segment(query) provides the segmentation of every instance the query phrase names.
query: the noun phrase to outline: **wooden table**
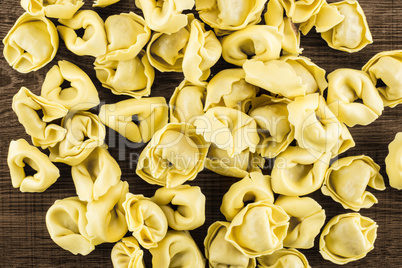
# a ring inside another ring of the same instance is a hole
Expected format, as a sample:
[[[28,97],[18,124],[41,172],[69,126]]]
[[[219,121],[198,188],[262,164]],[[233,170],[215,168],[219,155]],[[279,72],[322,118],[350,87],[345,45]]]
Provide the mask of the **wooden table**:
[[[38,94],[47,71],[59,60],[66,59],[76,64],[90,76],[98,89],[102,101],[110,104],[126,98],[114,95],[107,89],[103,88],[96,78],[91,57],[78,57],[67,50],[61,39],[59,50],[53,62],[38,71],[27,74],[21,74],[11,68],[3,58],[0,59],[0,88],[1,92],[0,103],[0,160],[0,267],[111,267],[110,252],[113,244],[101,244],[88,256],[75,256],[59,247],[50,239],[45,224],[45,213],[55,200],[75,195],[74,187],[70,174],[70,167],[62,164],[57,164],[62,174],[56,183],[43,193],[22,193],[11,186],[10,176],[6,162],[8,147],[11,140],[21,138],[30,140],[11,108],[12,97],[23,85]],[[317,64],[329,72],[342,67],[359,69],[378,51],[402,49],[402,1],[385,0],[381,1],[360,0],[366,15],[375,42],[359,53],[351,54],[330,49],[317,33],[311,33],[302,39],[303,55],[311,58]],[[379,224],[378,235],[374,249],[365,259],[345,265],[345,267],[402,267],[399,255],[402,251],[402,193],[389,187],[384,192],[374,192],[380,203],[372,208],[360,210],[362,214],[372,218]],[[398,131],[402,131],[402,105],[392,109],[386,108],[382,116],[372,124],[364,127],[358,126],[350,130],[356,142],[356,147],[348,151],[345,155],[365,154],[373,158],[381,167],[381,172],[389,186],[385,170],[384,159],[388,152],[387,147]],[[203,252],[203,242],[208,226],[216,220],[225,220],[219,211],[222,196],[237,179],[219,176],[205,169],[191,184],[200,186],[207,199],[206,216],[206,224],[191,233]],[[110,152],[118,161],[123,172],[122,179],[129,182],[131,192],[152,196],[157,187],[149,185],[141,180],[135,173],[135,166],[130,163],[130,154],[140,152],[144,146],[136,146],[126,140],[112,131],[108,131],[107,141],[110,147]],[[3,39],[18,17],[24,12],[16,0],[3,0],[0,12],[0,38]],[[152,91],[152,96],[163,96],[169,99],[174,89],[183,80],[183,75],[175,73],[156,73],[156,78]],[[349,212],[318,191],[312,195],[326,210],[327,220],[338,214]],[[135,10],[134,0],[121,0],[121,2],[104,9],[96,9],[104,20],[110,15]],[[301,251],[306,254],[312,267],[336,267],[336,265],[324,260],[318,252],[318,239],[315,248]],[[229,65],[220,63],[212,69],[213,75]],[[151,267],[149,253],[145,251],[146,267]],[[83,9],[91,9],[89,1]],[[270,173],[268,168],[264,173]],[[110,145],[115,141],[115,146]]]

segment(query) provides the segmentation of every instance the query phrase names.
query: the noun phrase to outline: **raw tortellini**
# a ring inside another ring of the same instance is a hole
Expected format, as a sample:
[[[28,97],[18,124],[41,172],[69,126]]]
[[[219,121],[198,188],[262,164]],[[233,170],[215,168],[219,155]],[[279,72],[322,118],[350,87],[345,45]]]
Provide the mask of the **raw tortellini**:
[[[189,233],[190,232],[184,231],[179,231],[169,230],[166,236],[163,240],[158,243],[158,247],[149,249],[152,256],[152,267],[165,268],[173,267],[192,268],[205,268],[205,261],[203,256],[201,252]]]
[[[225,267],[248,268],[255,268],[256,265],[255,258],[249,258],[246,256],[225,239],[225,235],[226,235],[229,224],[228,222],[221,222],[219,221],[212,224],[208,229],[208,233],[204,241],[205,251],[205,255],[209,262],[209,267],[212,268]]]
[[[133,236],[137,239],[141,246],[148,249],[151,248],[156,247],[159,242],[165,237],[168,227],[168,223],[163,210],[156,204],[142,195],[135,195],[128,193],[123,204],[128,230],[133,232]]]
[[[284,247],[308,249],[313,247],[315,238],[319,233],[325,222],[326,217],[324,209],[313,199],[308,197],[286,196],[280,196],[275,200],[275,205],[282,207],[286,213],[290,216],[290,222],[288,231],[283,243]]]
[[[70,197],[60,200],[56,200],[54,204],[49,209],[46,214],[46,225],[51,238],[58,245],[64,249],[69,251],[74,254],[88,255],[95,247],[91,242],[91,238],[86,229],[88,222],[86,215],[87,209],[87,203],[78,199],[78,197]]]
[[[342,158],[334,162],[328,170],[326,174],[323,187],[321,189],[324,195],[330,196],[335,201],[339,203],[346,209],[351,209],[358,212],[361,208],[368,208],[378,202],[373,194],[366,190],[367,186],[369,186],[377,190],[385,190],[385,184],[382,176],[379,172],[380,168],[369,156],[359,155],[361,156],[353,156]]]
[[[102,123],[116,131],[131,141],[136,142],[148,142],[152,137],[154,133],[166,125],[168,120],[168,109],[165,98],[161,97],[152,97],[150,98],[132,99],[124,100],[114,104],[106,104],[101,107],[99,117]]]
[[[315,191],[321,187],[324,179],[325,173],[327,171],[331,157],[331,153],[320,154],[316,153],[314,154],[297,146],[294,147],[290,146],[285,151],[278,155],[274,163],[271,175],[271,182],[273,191],[276,193],[289,196],[295,196],[306,195]]]
[[[94,0],[94,2],[92,6],[95,7],[105,7],[116,3],[120,1],[121,0]]]
[[[62,25],[57,26],[57,30],[59,31],[61,37],[64,41],[67,48],[72,52],[80,56],[87,55],[97,57],[106,53],[107,39],[103,20],[95,11],[89,10],[78,11],[71,19],[60,19],[59,21]],[[82,28],[85,29],[84,35],[80,38],[75,31]]]
[[[402,133],[400,132],[398,133],[397,133],[393,141],[389,144],[388,148],[389,152],[385,160],[386,168],[386,172],[389,178],[389,182],[390,186],[399,190],[401,190],[402,188]]]
[[[53,66],[46,75],[41,91],[41,96],[48,100],[56,102],[71,110],[87,110],[100,104],[100,101],[98,95],[98,91],[87,74],[77,66],[67,61],[63,60],[58,62],[58,65]],[[68,81],[70,83],[70,87],[66,88],[60,88],[64,81]]]
[[[327,1],[323,0],[301,0],[303,1],[295,0],[280,0],[280,1],[286,12],[286,15],[290,18],[291,18],[294,23],[301,23],[306,21],[319,12],[322,6]]]
[[[368,26],[367,20],[361,7],[357,0],[344,0],[344,1],[328,4],[331,6],[335,6],[338,10],[340,14],[344,16],[344,20],[327,31],[321,33],[322,38],[326,41],[331,48],[352,53],[359,51],[369,44],[373,42],[371,33]]]
[[[361,69],[369,74],[373,82],[377,87],[378,91],[379,91],[384,104],[384,106],[395,107],[397,104],[402,103],[402,82],[400,78],[402,75],[402,50],[398,50],[394,51],[387,51],[376,54],[369,62]]]
[[[268,175],[263,175],[260,170],[259,172],[252,172],[244,177],[243,179],[231,185],[229,189],[223,197],[222,202],[220,209],[222,213],[225,217],[227,221],[232,221],[235,216],[245,207],[247,203],[258,202],[258,201],[267,200],[273,203],[274,197],[271,187],[271,177]]]
[[[138,244],[137,240],[133,237],[124,237],[120,242],[116,243],[112,249],[111,254],[112,263],[114,268],[145,268],[143,257],[143,251]]]
[[[381,115],[384,108],[383,106],[383,102],[378,91],[375,87],[370,78],[365,72],[351,69],[338,69],[328,75],[328,81],[329,81],[327,98],[328,106],[341,122],[343,122],[350,127],[352,127],[357,124],[363,125],[367,125],[371,123]],[[361,99],[363,103],[356,103],[355,99]]]
[[[203,225],[205,221],[205,206],[206,198],[202,193],[200,188],[196,186],[184,185],[180,185],[172,188],[163,187],[158,189],[152,199],[157,205],[159,205],[165,214],[169,225],[173,230],[193,230]]]
[[[280,249],[271,254],[261,256],[257,258],[258,268],[311,268],[306,257],[302,253],[295,249]]]
[[[19,188],[21,192],[43,192],[55,182],[59,176],[59,169],[52,163],[46,155],[39,151],[36,147],[29,145],[27,141],[23,139],[11,141],[9,148],[7,160],[8,166],[10,170],[11,181],[14,188]],[[26,173],[24,168],[27,164],[29,166],[37,172],[31,175]]]
[[[84,2],[80,0],[25,0],[21,0],[21,5],[26,11],[32,15],[37,16],[45,16],[51,18],[68,19],[72,18],[77,11],[83,6]]]
[[[66,129],[58,125],[50,122],[63,117],[68,113],[68,110],[62,105],[34,94],[28,89],[23,86],[13,98],[12,108],[16,114],[20,123],[24,126],[26,133],[31,136],[33,145],[43,147],[41,148],[46,148],[50,146],[54,146],[66,136]],[[43,115],[41,118],[37,111],[41,111]]]
[[[374,243],[376,239],[378,225],[370,218],[361,216],[359,213],[350,213],[346,214],[342,214],[334,217],[328,222],[321,233],[319,246],[321,255],[325,259],[337,264],[341,265],[364,258],[368,252],[370,252],[374,247]]]
[[[55,57],[59,44],[59,38],[56,28],[52,22],[43,16],[33,16],[28,13],[23,13],[19,18],[3,40],[4,47],[3,54],[9,65],[19,72],[26,73],[40,69],[51,61]]]
[[[197,134],[193,126],[185,123],[170,123],[155,133],[148,144],[141,153],[137,165],[136,172],[142,179],[151,184],[156,184],[161,186],[172,187],[178,186],[186,181],[194,180],[197,175],[203,168],[209,145],[202,136]]]

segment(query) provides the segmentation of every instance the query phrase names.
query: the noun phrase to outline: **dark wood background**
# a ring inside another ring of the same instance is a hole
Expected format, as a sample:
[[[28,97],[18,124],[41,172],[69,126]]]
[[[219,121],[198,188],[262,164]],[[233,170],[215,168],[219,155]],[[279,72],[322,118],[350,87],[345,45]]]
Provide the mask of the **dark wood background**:
[[[21,74],[11,68],[1,55],[0,62],[0,176],[0,267],[111,267],[110,252],[113,244],[101,244],[88,256],[75,256],[57,246],[49,237],[45,223],[45,213],[55,200],[76,195],[68,166],[61,164],[57,164],[62,174],[56,183],[43,193],[23,193],[12,187],[6,161],[9,142],[14,139],[23,138],[30,140],[11,108],[12,97],[23,85],[38,94],[47,71],[59,60],[66,59],[76,64],[89,74],[98,89],[102,102],[111,103],[127,98],[114,95],[97,81],[93,67],[93,57],[78,57],[67,50],[61,39],[59,50],[53,62],[38,71],[27,74]],[[352,128],[351,132],[356,142],[356,147],[348,151],[345,155],[367,154],[381,166],[381,174],[385,177],[387,188],[384,192],[374,192],[380,203],[369,209],[360,210],[362,214],[372,218],[379,224],[378,235],[374,249],[365,259],[345,265],[345,267],[402,267],[400,259],[402,235],[402,193],[389,187],[384,161],[388,151],[387,147],[398,131],[402,131],[402,105],[392,109],[386,108],[382,116],[369,126]],[[375,54],[380,51],[402,49],[402,1],[385,0],[381,1],[359,0],[365,12],[375,42],[360,52],[352,54],[331,50],[314,30],[307,36],[302,38],[303,55],[311,58],[317,64],[325,69],[328,73],[338,68],[354,68],[359,69]],[[222,196],[237,179],[219,176],[205,169],[191,184],[200,186],[207,199],[206,216],[205,225],[190,233],[203,251],[203,242],[208,226],[216,220],[225,220],[219,211]],[[149,185],[141,180],[135,173],[134,156],[145,146],[131,143],[109,129],[106,141],[109,145],[111,154],[118,160],[122,170],[122,179],[130,183],[130,192],[152,196],[157,187]],[[0,11],[0,38],[3,39],[16,20],[24,11],[16,0],[2,0]],[[157,73],[151,96],[163,96],[169,99],[175,88],[183,79],[182,73]],[[326,209],[327,221],[335,215],[348,212],[330,198],[318,191],[311,195]],[[107,8],[95,10],[105,19],[110,15],[131,11],[139,12],[134,5],[134,0],[121,0],[121,2]],[[313,249],[302,251],[307,257],[312,267],[337,267],[322,258],[318,251],[318,239]],[[212,69],[212,75],[228,66],[222,60]],[[149,253],[145,251],[146,267],[151,267]],[[267,161],[268,167],[263,172],[269,175],[269,168],[273,161]],[[83,8],[92,9],[89,1]],[[0,49],[3,52],[3,43]]]

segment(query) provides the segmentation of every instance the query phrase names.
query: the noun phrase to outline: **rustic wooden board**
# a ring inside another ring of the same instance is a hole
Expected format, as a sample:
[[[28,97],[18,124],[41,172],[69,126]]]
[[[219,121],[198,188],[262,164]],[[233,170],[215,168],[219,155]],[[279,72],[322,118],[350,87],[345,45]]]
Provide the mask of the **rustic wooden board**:
[[[30,140],[11,108],[12,97],[23,85],[38,94],[46,72],[59,60],[66,59],[78,65],[93,79],[102,100],[109,104],[125,98],[112,94],[97,81],[93,67],[93,57],[77,57],[66,49],[64,44],[61,40],[59,51],[52,63],[38,71],[30,74],[21,74],[13,70],[1,56],[0,63],[0,151],[0,267],[111,267],[110,252],[113,244],[104,244],[99,246],[88,256],[75,256],[61,249],[50,239],[45,224],[45,213],[55,200],[76,195],[68,166],[58,163],[62,175],[57,182],[42,194],[23,194],[17,189],[12,188],[6,160],[9,142],[13,139],[23,138]],[[402,1],[385,0],[381,1],[361,0],[360,2],[366,14],[375,42],[359,53],[351,54],[330,49],[318,34],[312,33],[302,39],[303,55],[309,57],[328,72],[344,67],[360,69],[373,55],[380,51],[402,49]],[[378,236],[374,250],[364,259],[344,266],[347,267],[377,267],[381,265],[391,267],[401,267],[400,261],[402,234],[401,230],[402,214],[402,193],[389,187],[383,192],[374,192],[380,203],[370,209],[363,209],[361,213],[372,218],[379,223]],[[365,154],[371,156],[381,167],[381,172],[385,177],[388,185],[385,169],[384,159],[388,153],[387,146],[398,131],[402,131],[402,105],[393,109],[387,108],[378,120],[366,127],[354,127],[351,131],[357,145],[344,155]],[[225,220],[219,211],[222,196],[236,179],[219,176],[205,169],[191,184],[200,186],[207,198],[206,224],[190,233],[203,251],[203,242],[208,226],[216,220]],[[135,166],[130,159],[135,153],[139,153],[143,147],[128,142],[113,131],[108,131],[107,143],[109,143],[110,152],[118,161],[123,172],[122,179],[129,182],[131,192],[152,196],[157,187],[144,183],[135,173]],[[174,89],[183,80],[183,75],[175,73],[157,73],[151,96],[163,96],[169,99]],[[3,39],[18,17],[24,12],[19,5],[19,1],[3,0],[0,12],[0,38]],[[339,204],[324,196],[319,191],[311,195],[326,209],[328,220],[338,214],[347,212]],[[105,20],[108,15],[135,10],[134,0],[121,0],[121,2],[104,9],[96,9]],[[322,259],[317,244],[312,250],[303,250],[309,260],[312,267],[336,267],[336,265]],[[220,62],[212,71],[213,75],[229,65]],[[151,267],[149,253],[145,252],[147,267]],[[86,3],[83,9],[91,9],[90,3]],[[263,172],[269,173],[269,168]]]

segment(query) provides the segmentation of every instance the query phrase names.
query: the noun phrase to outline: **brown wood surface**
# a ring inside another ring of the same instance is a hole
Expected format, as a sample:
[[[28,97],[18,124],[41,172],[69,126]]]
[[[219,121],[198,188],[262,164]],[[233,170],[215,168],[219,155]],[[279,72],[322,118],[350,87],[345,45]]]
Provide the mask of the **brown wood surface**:
[[[49,237],[45,223],[45,213],[55,200],[76,195],[68,166],[61,164],[57,164],[62,174],[56,183],[43,193],[23,193],[12,187],[6,161],[9,142],[13,139],[23,138],[30,140],[11,108],[12,97],[23,85],[38,94],[47,71],[59,60],[66,59],[78,65],[93,79],[103,102],[112,103],[126,98],[113,95],[109,90],[102,87],[95,77],[92,57],[78,57],[67,50],[61,39],[59,50],[53,62],[38,71],[27,74],[21,74],[11,68],[2,56],[0,60],[0,175],[0,267],[111,267],[110,252],[113,244],[101,244],[88,256],[75,256],[57,246]],[[398,131],[402,131],[402,105],[392,109],[386,108],[382,116],[369,126],[352,128],[351,132],[356,142],[356,147],[348,151],[345,155],[365,154],[371,156],[381,167],[381,174],[386,178],[387,190],[374,192],[380,203],[369,209],[362,209],[361,213],[372,218],[379,224],[378,235],[374,249],[365,259],[345,265],[345,267],[402,267],[400,256],[402,252],[402,233],[401,229],[402,215],[402,193],[389,187],[384,161],[388,151],[387,147]],[[360,52],[352,54],[331,50],[315,31],[302,38],[303,55],[311,58],[317,64],[329,72],[342,67],[359,69],[378,51],[402,49],[402,1],[382,0],[384,1],[361,0],[375,43],[370,45]],[[223,195],[236,179],[217,175],[205,169],[191,184],[200,186],[207,198],[206,219],[205,225],[190,233],[203,251],[203,242],[208,226],[216,220],[225,220],[218,209]],[[130,164],[130,155],[141,151],[143,147],[128,142],[113,131],[108,131],[107,142],[110,148],[110,152],[118,161],[122,170],[122,179],[129,182],[131,192],[152,196],[156,188],[142,181],[135,173],[135,165]],[[0,11],[0,38],[3,39],[18,17],[24,12],[16,0],[2,0]],[[156,78],[152,91],[152,96],[163,96],[169,99],[174,89],[183,80],[183,75],[175,73],[156,73]],[[327,221],[335,215],[348,212],[330,198],[318,191],[311,195],[326,209]],[[96,9],[104,20],[110,15],[135,10],[134,0],[121,0],[121,2],[104,9]],[[318,252],[317,239],[315,248],[301,251],[306,254],[312,267],[335,267],[338,266],[324,260]],[[213,74],[228,66],[221,61],[212,70]],[[145,251],[146,265],[151,268],[150,254]],[[83,9],[91,9],[90,3],[86,3]],[[269,167],[263,172],[269,174]]]

